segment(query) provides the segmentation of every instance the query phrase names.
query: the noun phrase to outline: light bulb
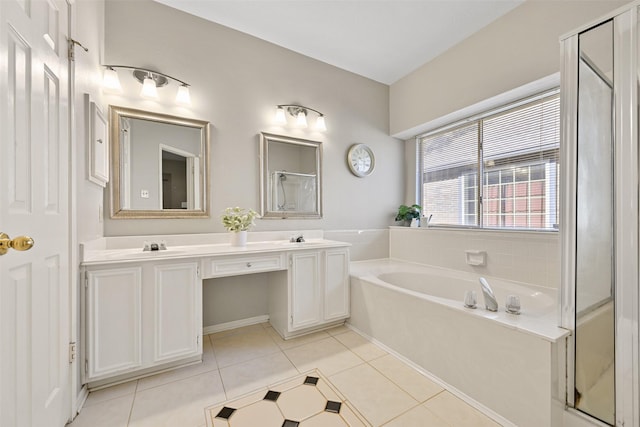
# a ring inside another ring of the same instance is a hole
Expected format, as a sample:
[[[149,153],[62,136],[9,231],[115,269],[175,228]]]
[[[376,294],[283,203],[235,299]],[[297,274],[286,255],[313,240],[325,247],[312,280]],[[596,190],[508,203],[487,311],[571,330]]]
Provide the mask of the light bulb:
[[[306,113],[302,110],[298,112],[296,122],[297,126],[304,128],[308,127],[307,126]]]
[[[189,104],[191,103],[189,89],[187,85],[182,85],[178,87],[178,91],[175,99],[177,103],[190,105]]]
[[[319,115],[316,122],[316,129],[320,131],[325,131],[327,130],[325,122],[325,119],[323,115]]]
[[[156,84],[154,80],[149,76],[147,76],[144,80],[141,92],[141,96],[153,98],[157,98],[158,96]]]
[[[112,68],[105,68],[103,75],[103,86],[108,89],[117,90],[121,90],[121,86],[117,72]]]
[[[287,123],[284,109],[281,107],[277,107],[274,120],[276,124],[284,125]]]

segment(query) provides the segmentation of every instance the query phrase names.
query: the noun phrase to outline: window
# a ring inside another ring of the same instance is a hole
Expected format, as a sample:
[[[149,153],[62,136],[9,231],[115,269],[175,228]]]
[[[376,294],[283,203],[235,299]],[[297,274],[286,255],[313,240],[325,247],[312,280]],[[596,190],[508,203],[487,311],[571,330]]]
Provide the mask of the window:
[[[431,224],[506,229],[531,229],[556,230],[558,221],[558,195],[560,112],[559,94],[556,90],[484,114],[479,117],[433,131],[418,138],[421,165],[420,170],[422,207],[426,216],[432,215]]]

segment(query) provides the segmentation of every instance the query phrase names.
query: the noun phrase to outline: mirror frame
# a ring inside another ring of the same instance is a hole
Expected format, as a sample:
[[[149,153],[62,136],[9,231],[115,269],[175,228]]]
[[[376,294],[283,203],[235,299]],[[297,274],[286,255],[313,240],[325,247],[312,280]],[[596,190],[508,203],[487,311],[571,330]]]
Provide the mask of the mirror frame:
[[[210,141],[210,124],[206,121],[181,117],[118,106],[109,105],[109,122],[111,153],[111,179],[110,185],[111,211],[110,218],[115,219],[151,219],[160,218],[164,219],[191,218],[209,218],[209,193],[210,167],[209,163]],[[119,137],[121,132],[120,119],[122,117],[145,120],[201,129],[202,172],[201,177],[202,209],[198,210],[169,209],[157,210],[139,210],[123,209],[121,203],[121,169]]]
[[[260,137],[260,195],[261,217],[265,219],[321,219],[323,214],[322,201],[322,142],[261,132]],[[310,147],[316,149],[316,160],[315,164],[316,168],[317,178],[316,204],[317,208],[315,213],[295,211],[275,211],[269,209],[269,203],[271,198],[269,194],[269,142],[275,142]]]

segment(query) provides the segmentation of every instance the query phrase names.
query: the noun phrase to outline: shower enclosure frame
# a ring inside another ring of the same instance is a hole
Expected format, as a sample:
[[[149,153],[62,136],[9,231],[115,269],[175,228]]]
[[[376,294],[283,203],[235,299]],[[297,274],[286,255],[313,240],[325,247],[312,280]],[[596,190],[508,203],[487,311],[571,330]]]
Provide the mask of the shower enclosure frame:
[[[578,98],[579,34],[610,20],[613,22],[613,88],[614,200],[614,264],[615,286],[614,291],[615,327],[615,426],[640,427],[640,406],[639,375],[640,362],[638,317],[639,305],[639,209],[638,138],[639,116],[638,99],[640,66],[639,59],[640,42],[638,25],[640,1],[636,1],[561,37],[561,189],[561,248],[562,262],[561,301],[559,307],[560,326],[572,331],[567,348],[566,391],[566,409],[572,416],[573,426],[583,420],[585,425],[599,424],[574,408],[576,304],[576,213],[578,120]]]

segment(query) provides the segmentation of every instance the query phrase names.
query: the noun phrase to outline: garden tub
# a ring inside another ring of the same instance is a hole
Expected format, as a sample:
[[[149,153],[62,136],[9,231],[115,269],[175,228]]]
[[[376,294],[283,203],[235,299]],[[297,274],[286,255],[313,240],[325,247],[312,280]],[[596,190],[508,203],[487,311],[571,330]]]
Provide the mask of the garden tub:
[[[499,305],[498,313],[485,310],[478,275],[435,267],[386,259],[351,262],[351,327],[393,352],[504,425],[531,426],[554,426],[561,419],[564,399],[564,364],[565,340],[569,332],[557,326],[557,297],[554,289],[533,286],[490,277],[486,277],[494,292]],[[504,306],[507,295],[519,295],[522,309],[519,315],[507,313]],[[476,309],[464,307],[464,295],[467,290],[476,291],[478,302]]]

